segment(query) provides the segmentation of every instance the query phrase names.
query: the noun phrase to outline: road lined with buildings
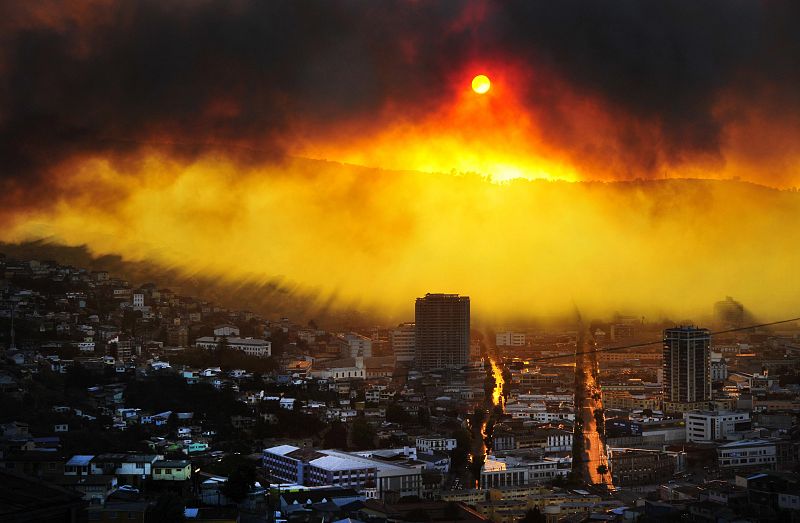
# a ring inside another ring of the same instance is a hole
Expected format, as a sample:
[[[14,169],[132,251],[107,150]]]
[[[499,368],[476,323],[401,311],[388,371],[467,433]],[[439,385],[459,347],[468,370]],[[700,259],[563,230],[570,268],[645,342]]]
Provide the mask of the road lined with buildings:
[[[598,419],[603,422],[603,408],[600,388],[597,378],[599,371],[595,349],[596,345],[588,332],[584,331],[580,336],[577,344],[575,373],[576,377],[575,394],[576,417],[578,421],[575,427],[575,440],[581,439],[578,446],[580,450],[580,459],[574,456],[573,471],[578,472],[588,483],[612,485],[607,451],[599,430]]]

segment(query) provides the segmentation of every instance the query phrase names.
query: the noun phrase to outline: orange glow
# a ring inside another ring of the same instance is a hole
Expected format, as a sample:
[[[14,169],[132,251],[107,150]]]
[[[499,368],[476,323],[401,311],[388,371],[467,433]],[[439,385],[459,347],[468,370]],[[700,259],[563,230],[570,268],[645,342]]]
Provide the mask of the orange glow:
[[[489,359],[495,384],[492,394],[492,402],[494,406],[499,406],[504,407],[503,387],[505,382],[503,376],[501,368],[497,364],[493,358]]]
[[[53,179],[52,194],[63,195],[49,207],[8,216],[0,236],[5,242],[45,238],[70,245],[86,245],[94,255],[121,254],[128,260],[146,260],[190,274],[198,273],[230,282],[278,280],[301,293],[316,296],[321,308],[333,304],[352,305],[405,321],[412,312],[413,298],[437,289],[452,289],[471,296],[476,321],[491,321],[517,315],[551,315],[572,310],[575,302],[588,315],[630,310],[647,317],[698,318],[711,314],[711,304],[729,294],[759,314],[776,316],[800,307],[800,282],[785,278],[800,264],[800,251],[785,248],[800,241],[800,194],[743,183],[685,180],[614,184],[514,180],[498,185],[481,176],[389,171],[298,159],[262,164],[244,164],[216,156],[205,156],[186,163],[153,153],[130,163],[91,157],[66,166]],[[752,238],[766,239],[753,250]]]
[[[478,75],[473,78],[471,84],[472,90],[476,93],[480,94],[484,94],[488,92],[491,88],[491,84],[490,80],[487,76],[483,75]]]
[[[570,152],[553,142],[552,131],[544,128],[540,118],[530,110],[510,86],[514,85],[517,73],[512,68],[498,69],[496,81],[491,86],[492,96],[475,96],[474,83],[469,88],[469,77],[455,78],[449,93],[436,108],[418,118],[396,113],[393,106],[387,106],[377,119],[379,123],[373,132],[364,132],[364,122],[340,125],[332,130],[320,130],[298,124],[285,146],[295,156],[332,160],[358,165],[388,169],[434,172],[478,173],[499,182],[520,178],[576,181],[582,178],[580,163],[573,161]],[[578,113],[588,121],[600,122],[604,119],[590,103],[565,100],[565,109]],[[297,141],[297,136],[308,137]]]

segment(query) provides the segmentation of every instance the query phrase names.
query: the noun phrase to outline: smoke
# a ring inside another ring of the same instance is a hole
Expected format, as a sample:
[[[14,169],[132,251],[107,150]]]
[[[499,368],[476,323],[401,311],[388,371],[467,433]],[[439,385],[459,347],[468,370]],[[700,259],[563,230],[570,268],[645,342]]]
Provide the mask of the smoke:
[[[796,36],[800,7],[790,1],[598,2],[232,1],[0,1],[0,240],[16,242],[46,237],[68,245],[86,245],[92,255],[119,254],[126,260],[147,260],[189,276],[205,275],[266,285],[277,282],[326,306],[349,304],[403,317],[400,304],[427,291],[442,290],[471,294],[485,316],[569,311],[573,298],[587,314],[608,309],[689,314],[706,311],[721,296],[734,295],[766,313],[792,309],[798,289],[785,280],[800,260],[782,246],[797,243],[798,193],[781,189],[798,184],[800,121],[800,40]],[[492,77],[493,89],[482,98],[469,91],[469,80],[479,72]],[[666,178],[738,179],[751,183],[662,179]],[[495,185],[469,171],[514,181]],[[581,183],[531,182],[516,178],[562,179]],[[306,160],[301,157],[375,167],[370,169]]]
[[[795,30],[800,8],[793,2],[702,1],[689,3],[643,3],[631,0],[608,2],[330,2],[100,1],[38,2],[4,1],[0,7],[0,149],[2,185],[6,206],[42,205],[37,192],[42,183],[65,173],[58,167],[69,160],[99,157],[122,163],[139,161],[144,151],[158,150],[186,163],[209,151],[246,163],[272,162],[289,152],[312,150],[333,135],[369,136],[396,125],[412,125],[453,100],[454,86],[477,67],[506,76],[523,112],[536,122],[538,140],[576,166],[582,179],[659,176],[680,167],[690,174],[735,166],[760,165],[758,174],[746,173],[746,178],[777,186],[794,180],[798,154],[790,139],[774,144],[773,135],[798,137],[798,68],[800,49]]]
[[[471,296],[476,318],[487,321],[568,314],[577,306],[588,317],[600,317],[618,311],[655,318],[710,317],[713,304],[726,295],[734,295],[764,319],[793,315],[799,306],[800,284],[788,277],[800,261],[798,252],[787,247],[799,242],[800,193],[735,181],[671,180],[628,182],[561,182],[517,180],[498,185],[479,176],[386,171],[353,167],[327,162],[293,160],[278,166],[244,168],[211,155],[186,166],[155,158],[147,161],[143,171],[119,171],[110,163],[87,166],[87,178],[108,194],[122,181],[130,194],[113,205],[97,205],[89,200],[30,215],[0,232],[0,241],[17,242],[44,237],[65,245],[86,245],[93,257],[118,252],[129,262],[144,261],[170,269],[184,280],[194,277],[217,282],[218,288],[237,288],[238,282],[248,282],[251,289],[277,284],[290,295],[311,301],[306,310],[361,310],[366,316],[408,320],[413,312],[413,298],[429,292],[456,292]],[[263,291],[263,301],[252,298],[259,292],[240,292],[240,299],[268,310],[269,302],[289,303],[282,294]]]

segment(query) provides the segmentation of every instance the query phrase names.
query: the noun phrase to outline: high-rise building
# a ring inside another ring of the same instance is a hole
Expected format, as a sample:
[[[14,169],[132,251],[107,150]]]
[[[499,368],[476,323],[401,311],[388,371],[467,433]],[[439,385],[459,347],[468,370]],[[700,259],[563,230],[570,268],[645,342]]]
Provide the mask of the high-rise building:
[[[710,353],[710,332],[706,329],[686,326],[667,329],[664,332],[663,359],[664,371],[664,410],[668,412],[682,412],[707,409],[711,398]]]
[[[415,323],[402,323],[391,332],[391,337],[392,347],[396,364],[403,364],[412,365],[415,359]]]
[[[726,328],[741,328],[745,323],[745,311],[743,305],[729,296],[725,300],[716,302],[714,306],[714,312],[715,318],[720,325]]]
[[[449,368],[458,368],[468,364],[470,340],[470,302],[469,297],[456,294],[429,294],[422,298],[417,298],[415,308],[415,365],[420,371]]]

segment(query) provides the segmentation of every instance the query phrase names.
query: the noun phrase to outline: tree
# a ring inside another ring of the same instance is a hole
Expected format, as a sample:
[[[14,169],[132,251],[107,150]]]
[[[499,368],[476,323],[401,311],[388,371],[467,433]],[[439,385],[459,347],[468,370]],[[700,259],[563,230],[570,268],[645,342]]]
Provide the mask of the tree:
[[[221,488],[222,493],[228,498],[237,503],[241,502],[245,499],[252,489],[254,485],[256,477],[256,473],[255,466],[251,464],[244,464],[233,471]]]
[[[546,523],[547,519],[541,512],[537,505],[533,507],[526,512],[524,517],[519,520],[519,523]]]
[[[356,449],[372,449],[376,447],[374,442],[376,434],[373,428],[369,424],[364,417],[359,417],[352,423],[352,441]]]
[[[396,423],[403,425],[410,422],[411,417],[407,411],[402,407],[394,403],[387,406],[385,415],[386,421]]]
[[[472,445],[472,438],[470,432],[465,429],[461,428],[454,432],[453,436],[456,440],[456,448],[451,451],[451,466],[453,470],[459,470],[464,468],[467,464]]]
[[[601,477],[605,483],[604,475],[605,476],[608,472],[608,467],[604,464],[600,464],[597,468],[597,473],[601,475]]]
[[[333,421],[330,426],[324,437],[324,448],[332,448],[346,450],[347,448],[347,426],[340,421]]]
[[[418,410],[418,423],[424,427],[429,428],[431,423],[429,408],[420,406]]]

